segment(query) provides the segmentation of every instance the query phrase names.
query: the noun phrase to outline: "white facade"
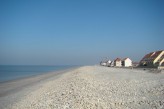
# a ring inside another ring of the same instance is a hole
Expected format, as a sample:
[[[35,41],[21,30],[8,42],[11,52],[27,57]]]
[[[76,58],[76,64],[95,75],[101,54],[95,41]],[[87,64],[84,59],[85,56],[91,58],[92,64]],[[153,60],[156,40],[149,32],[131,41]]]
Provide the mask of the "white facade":
[[[106,62],[107,66],[110,66],[111,62],[111,60],[109,60]]]
[[[132,60],[131,60],[128,58],[127,58],[122,61],[124,62],[122,62],[124,67],[131,67],[132,65]]]
[[[114,64],[114,66],[119,67],[123,66],[122,65],[122,62],[120,58],[116,58],[118,59],[115,59]]]
[[[102,66],[106,66],[108,64],[104,62],[101,63]]]
[[[120,67],[122,66],[121,61],[116,61],[115,64],[115,66]]]
[[[110,65],[112,68],[114,65],[114,61],[112,61]]]
[[[107,61],[102,61],[101,60],[100,65],[105,66],[110,66],[111,62],[111,60],[105,60]]]

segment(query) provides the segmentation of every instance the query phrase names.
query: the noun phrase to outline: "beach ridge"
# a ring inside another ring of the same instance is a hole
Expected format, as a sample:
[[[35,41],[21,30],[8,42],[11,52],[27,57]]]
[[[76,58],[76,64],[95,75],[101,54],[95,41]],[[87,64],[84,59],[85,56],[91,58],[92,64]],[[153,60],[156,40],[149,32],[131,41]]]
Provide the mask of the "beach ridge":
[[[85,66],[75,69],[74,69],[62,74],[59,78],[55,79],[52,78],[46,81],[41,84],[34,90],[23,97],[18,101],[7,107],[9,109],[32,109],[36,108],[57,109],[84,109],[88,108],[92,109],[96,109],[105,108],[103,109],[112,108],[116,108],[120,109],[127,108],[131,108],[135,109],[142,108],[147,108],[151,109],[156,108],[160,109],[164,107],[164,78],[164,73],[157,74],[151,73],[147,73],[145,70],[127,69],[111,68],[99,66]]]

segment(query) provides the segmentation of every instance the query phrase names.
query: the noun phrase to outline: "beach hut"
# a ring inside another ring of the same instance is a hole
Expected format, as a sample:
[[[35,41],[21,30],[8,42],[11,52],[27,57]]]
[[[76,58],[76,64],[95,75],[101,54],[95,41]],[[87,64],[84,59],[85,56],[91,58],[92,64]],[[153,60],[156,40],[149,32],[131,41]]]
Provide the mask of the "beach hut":
[[[119,67],[123,66],[122,65],[122,62],[120,58],[116,58],[114,61],[114,66]]]
[[[132,65],[132,60],[130,58],[126,58],[122,60],[122,66],[127,67],[131,67]]]

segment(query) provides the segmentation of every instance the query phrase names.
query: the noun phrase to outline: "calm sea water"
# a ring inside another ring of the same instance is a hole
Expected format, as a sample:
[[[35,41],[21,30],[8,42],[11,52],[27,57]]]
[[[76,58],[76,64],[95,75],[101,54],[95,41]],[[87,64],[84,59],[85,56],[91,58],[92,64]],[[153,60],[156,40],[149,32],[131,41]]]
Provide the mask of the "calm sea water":
[[[31,76],[45,73],[53,71],[62,70],[64,70],[70,68],[77,67],[75,66],[28,66],[30,65],[26,66],[17,66],[13,65],[15,66],[7,65],[0,65],[0,82],[2,82],[10,80],[18,79],[18,78]]]

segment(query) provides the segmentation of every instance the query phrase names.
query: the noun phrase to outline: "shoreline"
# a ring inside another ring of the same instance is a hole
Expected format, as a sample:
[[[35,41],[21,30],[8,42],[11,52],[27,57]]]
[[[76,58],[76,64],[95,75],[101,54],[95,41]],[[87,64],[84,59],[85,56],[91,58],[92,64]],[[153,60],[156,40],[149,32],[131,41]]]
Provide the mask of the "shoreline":
[[[74,68],[70,68],[62,70],[53,71],[42,74],[33,75],[33,76],[24,77],[17,79],[6,81],[0,83],[0,107],[1,109],[5,108],[9,105],[11,105],[16,102],[18,101],[27,94],[33,90],[36,90],[37,87],[41,87],[40,86],[48,81],[57,79],[58,78],[64,74],[75,69],[80,68],[78,67],[72,67]]]
[[[131,69],[111,68],[107,67],[95,66],[84,66],[82,67],[75,68],[68,70],[64,71],[55,76],[56,75],[51,73],[46,79],[40,79],[40,81],[35,82],[34,85],[30,84],[31,85],[25,87],[21,90],[15,93],[13,93],[5,97],[0,97],[0,108],[5,109],[32,109],[36,108],[43,109],[50,109],[54,108],[57,109],[66,108],[70,109],[75,108],[75,109],[84,108],[96,109],[103,108],[119,108],[117,109],[131,108],[135,109],[144,108],[152,109],[155,108],[160,109],[164,108],[164,74],[162,73],[157,74],[148,72],[143,70]]]
[[[22,87],[22,88],[27,86],[32,85],[38,82],[43,81],[47,79],[50,79],[51,77],[52,75],[52,77],[57,76],[59,76],[65,73],[70,71],[71,70],[79,68],[77,67],[72,67],[74,68],[70,68],[62,70],[52,71],[40,74],[37,74],[25,77],[21,77],[16,79],[6,81],[0,82],[0,89],[1,87],[0,93],[0,97],[2,97],[6,95],[6,94],[3,93],[3,92],[7,93],[8,91],[6,92],[6,90],[4,91],[1,90],[7,87],[9,86],[7,85],[12,85],[12,87],[17,88],[19,88],[16,86]],[[21,86],[18,84],[23,83]],[[13,88],[11,91],[14,90]]]
[[[41,75],[47,73],[54,72],[62,70],[66,70],[67,69],[81,67],[79,66],[75,66],[77,65],[72,66],[66,65],[58,65],[54,66],[46,65],[0,65],[0,67],[5,67],[4,69],[2,68],[2,71],[0,73],[2,72],[2,76],[0,79],[0,85],[2,83],[13,81],[22,79],[27,78],[33,77],[34,76]],[[13,72],[11,71],[18,72],[23,72],[20,74],[18,75],[17,73],[15,77],[15,74],[14,76],[9,73],[10,72]],[[39,70],[39,66],[41,68],[50,67],[47,69],[51,69],[53,70],[48,70],[46,71],[45,69],[45,72],[43,68],[43,70]],[[12,77],[5,77],[7,76],[5,75],[4,79],[3,76],[4,76],[3,74],[4,72],[7,74],[8,73],[10,74],[8,75]],[[4,71],[8,70],[7,67],[9,67],[9,69],[13,69],[14,70],[12,70],[8,72],[7,72]],[[21,67],[26,68],[22,71],[22,68],[20,68]],[[29,73],[25,73],[27,72],[29,72],[25,70],[30,70]],[[18,71],[14,71],[16,69],[18,69]],[[56,67],[57,68],[52,68],[52,67]],[[17,67],[19,68],[15,68],[16,67]],[[2,78],[3,78],[2,80],[1,78]]]

